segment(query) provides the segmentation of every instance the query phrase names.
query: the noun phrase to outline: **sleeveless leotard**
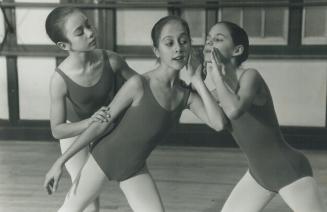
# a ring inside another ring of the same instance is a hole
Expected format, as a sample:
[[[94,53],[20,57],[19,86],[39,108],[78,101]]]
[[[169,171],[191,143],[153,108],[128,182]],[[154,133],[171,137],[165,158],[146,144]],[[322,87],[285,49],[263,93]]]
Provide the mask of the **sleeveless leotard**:
[[[142,169],[144,168],[146,160],[152,151],[169,131],[171,129],[177,124],[183,110],[186,106],[190,90],[187,88],[181,86],[181,88],[185,90],[183,99],[179,105],[174,110],[170,111],[163,108],[156,100],[152,92],[148,81],[142,77],[144,92],[139,104],[136,106],[130,106],[127,110],[117,126],[110,134],[105,136],[93,146],[92,154],[95,159],[110,181],[111,180],[122,181],[139,174]]]
[[[236,120],[231,120],[231,133],[243,152],[244,152],[248,160],[250,173],[259,184],[271,191],[277,192],[285,186],[303,177],[312,176],[312,168],[307,158],[301,153],[289,146],[285,141],[280,130],[276,114],[274,109],[273,102],[269,89],[264,82],[264,88],[267,94],[267,100],[265,104],[260,106],[252,104],[249,109]]]
[[[113,72],[113,71],[108,60],[108,56],[105,50],[102,50],[103,57],[104,63],[102,73],[102,75],[99,80],[96,84],[92,86],[86,87],[79,85],[72,80],[63,72],[58,68],[56,68],[56,72],[61,75],[64,80],[67,87],[66,106],[66,119],[71,122],[76,122],[90,117],[99,109],[103,106],[107,106],[111,101],[123,83],[124,81],[121,76]]]

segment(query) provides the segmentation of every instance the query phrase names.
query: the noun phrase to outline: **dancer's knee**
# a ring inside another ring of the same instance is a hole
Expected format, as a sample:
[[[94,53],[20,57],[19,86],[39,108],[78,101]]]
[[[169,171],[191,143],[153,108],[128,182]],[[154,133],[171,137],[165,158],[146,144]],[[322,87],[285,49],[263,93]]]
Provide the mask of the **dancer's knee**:
[[[326,211],[324,204],[324,202],[322,198],[315,180],[311,177],[304,177],[288,185],[281,189],[279,193],[283,199],[294,211],[301,212],[308,212],[306,211],[315,212],[321,212]]]
[[[58,211],[59,212],[83,212],[86,207],[87,202],[80,202],[80,201],[78,202],[68,198],[67,200],[67,197],[64,203]],[[99,211],[95,211],[93,212],[97,212]]]
[[[100,208],[99,198],[96,198],[95,200],[88,205],[84,211],[85,212],[99,212]]]
[[[82,210],[76,209],[78,208],[68,207],[63,206],[56,212],[82,212]]]

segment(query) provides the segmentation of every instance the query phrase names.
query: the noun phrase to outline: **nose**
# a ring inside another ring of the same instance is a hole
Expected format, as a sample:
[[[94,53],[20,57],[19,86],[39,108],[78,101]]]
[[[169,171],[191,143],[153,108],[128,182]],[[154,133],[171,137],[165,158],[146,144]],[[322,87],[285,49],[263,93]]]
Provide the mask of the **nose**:
[[[94,32],[92,28],[88,28],[90,29],[86,29],[86,33],[87,37],[91,38],[94,37]]]
[[[182,50],[182,45],[178,42],[176,42],[175,49],[176,52],[181,52]]]
[[[212,39],[207,39],[206,41],[206,45],[209,46],[213,46],[213,43]]]
[[[210,42],[206,42],[204,49],[204,51],[212,51],[213,47],[214,46],[212,41],[208,41]]]

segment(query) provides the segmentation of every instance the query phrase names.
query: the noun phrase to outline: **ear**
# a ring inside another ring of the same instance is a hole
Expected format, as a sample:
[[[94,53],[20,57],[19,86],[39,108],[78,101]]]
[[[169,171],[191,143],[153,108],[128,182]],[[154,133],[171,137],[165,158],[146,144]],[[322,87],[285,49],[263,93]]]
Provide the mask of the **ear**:
[[[233,51],[233,56],[238,56],[243,54],[244,50],[244,46],[243,45],[239,45],[235,47]]]
[[[69,50],[70,47],[68,43],[64,42],[57,42],[56,44],[60,49],[65,50]]]
[[[160,55],[158,49],[156,47],[152,47],[152,49],[156,57],[156,58],[160,58]]]

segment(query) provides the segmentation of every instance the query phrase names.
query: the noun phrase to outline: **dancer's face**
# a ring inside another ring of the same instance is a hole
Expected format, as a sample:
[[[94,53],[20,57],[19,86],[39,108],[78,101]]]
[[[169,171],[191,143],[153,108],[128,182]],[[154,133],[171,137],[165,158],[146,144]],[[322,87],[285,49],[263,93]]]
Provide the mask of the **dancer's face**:
[[[234,49],[235,47],[230,33],[228,29],[224,24],[220,23],[213,26],[210,30],[208,35],[207,36],[204,51],[204,57],[206,62],[210,62],[211,60],[211,54],[213,47],[217,48],[221,52],[223,56],[229,59],[233,56]]]
[[[180,21],[172,20],[163,27],[159,38],[158,47],[153,49],[157,57],[159,57],[161,65],[164,65],[174,70],[181,70],[187,63],[188,57],[191,47],[191,43],[190,38],[185,28]]]
[[[65,43],[67,49],[65,50],[78,51],[88,51],[96,48],[96,43],[95,34],[92,26],[89,24],[88,19],[82,12],[76,11],[66,17],[66,20],[63,26],[64,28],[64,32],[67,38],[70,42],[69,43]]]

